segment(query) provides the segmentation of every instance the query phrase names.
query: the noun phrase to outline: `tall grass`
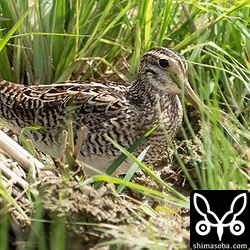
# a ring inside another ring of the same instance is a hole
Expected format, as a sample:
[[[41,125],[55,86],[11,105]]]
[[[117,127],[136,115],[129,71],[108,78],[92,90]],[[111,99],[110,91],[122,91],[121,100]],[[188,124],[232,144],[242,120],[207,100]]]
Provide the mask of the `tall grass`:
[[[197,181],[193,180],[186,165],[175,149],[176,157],[193,189],[248,189],[250,165],[250,61],[250,5],[248,0],[232,1],[175,1],[171,0],[161,1],[144,0],[139,2],[134,0],[70,1],[51,0],[35,1],[33,5],[27,0],[0,0],[0,7],[0,78],[24,84],[47,83],[73,79],[82,80],[92,78],[99,79],[115,79],[125,83],[127,78],[131,81],[136,73],[142,54],[150,48],[157,46],[165,46],[176,50],[184,54],[187,60],[189,68],[189,80],[195,91],[212,112],[206,113],[201,109],[200,118],[203,137],[201,146],[203,153],[201,163],[195,157],[195,153],[192,147],[188,147],[187,153],[192,159]],[[196,139],[196,133],[193,129],[187,113],[185,113],[182,131],[182,137],[187,140]],[[106,180],[116,183],[118,179],[105,177],[90,180]],[[225,133],[217,121],[222,121],[229,133]],[[1,230],[0,236],[4,237],[5,233]],[[190,104],[183,102],[184,107]],[[5,225],[6,218],[2,217]],[[119,184],[126,184],[125,180]]]

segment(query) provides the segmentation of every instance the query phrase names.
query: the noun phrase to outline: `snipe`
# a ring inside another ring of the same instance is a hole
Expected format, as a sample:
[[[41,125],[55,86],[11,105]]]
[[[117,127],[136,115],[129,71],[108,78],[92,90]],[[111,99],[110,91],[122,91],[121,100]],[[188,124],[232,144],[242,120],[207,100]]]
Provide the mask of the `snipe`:
[[[168,144],[168,140],[174,138],[182,119],[183,113],[181,103],[178,96],[184,94],[194,104],[197,98],[188,83],[187,74],[187,67],[184,57],[175,51],[162,47],[158,47],[147,52],[142,58],[138,74],[134,83],[128,88],[121,84],[84,81],[86,82],[76,81],[58,83],[50,85],[32,86],[26,86],[9,82],[4,80],[0,81],[0,117],[13,125],[15,131],[31,125],[42,126],[42,129],[28,132],[28,135],[32,140],[36,148],[54,157],[58,157],[61,140],[61,131],[67,127],[67,120],[72,119],[75,135],[82,125],[86,125],[87,131],[80,155],[80,160],[103,171],[114,161],[120,153],[103,135],[106,134],[127,149],[130,146],[146,132],[156,124],[163,123],[168,134],[168,139],[161,126],[137,148],[136,153],[141,152],[146,146],[151,145],[144,161],[149,164],[160,160]],[[119,173],[125,173],[130,162],[124,162],[119,169]],[[86,169],[87,174],[91,173]]]

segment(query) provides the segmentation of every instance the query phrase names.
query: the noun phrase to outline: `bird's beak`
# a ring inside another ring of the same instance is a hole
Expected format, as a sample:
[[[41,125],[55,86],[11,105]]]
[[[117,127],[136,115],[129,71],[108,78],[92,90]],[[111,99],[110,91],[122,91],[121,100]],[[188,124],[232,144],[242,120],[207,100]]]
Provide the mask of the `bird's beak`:
[[[184,97],[189,101],[192,106],[193,106],[198,110],[200,110],[200,108],[207,109],[206,105],[205,105],[195,93],[190,85],[187,78],[186,80],[185,78],[184,83],[184,90],[181,91],[181,93],[184,93]],[[169,71],[169,73],[173,80],[179,87],[183,88],[183,84],[173,73]]]
[[[201,108],[205,108],[206,110],[206,106],[195,93],[189,83],[187,79],[184,84],[184,95],[185,99],[189,101],[191,105],[197,109],[198,111]]]

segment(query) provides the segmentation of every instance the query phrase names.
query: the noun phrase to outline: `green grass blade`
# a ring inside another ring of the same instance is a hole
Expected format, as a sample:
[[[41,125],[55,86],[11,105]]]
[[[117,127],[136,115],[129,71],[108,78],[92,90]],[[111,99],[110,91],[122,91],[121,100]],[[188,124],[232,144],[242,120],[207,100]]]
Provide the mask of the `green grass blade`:
[[[127,156],[127,155],[123,153],[115,160],[113,164],[110,165],[106,171],[106,174],[110,175],[115,172],[118,167],[126,160]],[[132,145],[128,150],[129,152],[133,152],[143,141],[159,127],[159,125],[155,125],[154,127],[147,132]],[[95,183],[94,186],[95,190],[96,189],[100,187],[102,183]]]
[[[127,181],[130,181],[133,176],[138,168],[138,164],[134,162],[128,172],[123,179]],[[138,161],[142,161],[144,158],[149,148],[148,146],[147,148],[143,150],[139,156],[137,157]],[[122,192],[122,190],[126,187],[123,185],[119,185],[117,189],[117,192],[118,194]]]
[[[0,53],[4,47],[7,43],[12,37],[13,35],[18,29],[22,24],[27,16],[31,11],[34,7],[34,5],[32,5],[32,6],[28,8],[28,9],[19,19],[15,24],[8,32],[0,41]]]
[[[189,200],[183,196],[181,196],[177,198],[159,191],[152,189],[146,187],[132,182],[123,180],[119,178],[114,177],[105,175],[98,175],[91,177],[86,180],[82,182],[82,185],[87,185],[96,182],[101,182],[99,181],[106,182],[110,182],[116,184],[123,185],[129,188],[139,192],[147,196],[157,199],[163,199],[171,203],[175,204],[179,206],[189,207]]]
[[[141,169],[147,174],[152,177],[155,181],[166,188],[175,195],[180,198],[184,200],[185,201],[189,200],[188,199],[173,188],[169,185],[166,183],[151,170],[144,164],[138,160],[135,156],[128,151],[122,147],[117,143],[109,137],[107,136],[106,136],[114,145],[116,147],[128,157],[133,161],[138,164]]]

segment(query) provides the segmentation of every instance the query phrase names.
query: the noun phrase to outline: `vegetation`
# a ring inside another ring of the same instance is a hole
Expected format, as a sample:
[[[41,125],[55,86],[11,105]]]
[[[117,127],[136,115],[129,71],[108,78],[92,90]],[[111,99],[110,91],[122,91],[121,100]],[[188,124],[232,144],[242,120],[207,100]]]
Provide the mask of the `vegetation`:
[[[82,1],[38,0],[33,1],[23,0],[0,0],[0,78],[18,83],[29,84],[43,84],[69,80],[102,79],[112,79],[126,83],[132,81],[139,65],[142,54],[152,47],[163,46],[182,52],[187,60],[189,68],[189,81],[194,90],[207,107],[208,111],[201,106],[199,117],[201,129],[198,136],[190,114],[191,106],[183,100],[185,110],[183,127],[181,129],[183,140],[192,142],[185,149],[185,155],[191,159],[188,165],[179,149],[172,145],[175,156],[192,189],[249,189],[250,173],[250,24],[250,0],[228,1],[187,1],[161,0],[157,1],[147,0],[140,1],[122,0]],[[162,186],[170,190],[170,196],[125,180],[101,175],[85,180],[80,179],[82,185],[99,181],[105,181],[127,186],[157,199],[171,202],[183,207],[188,207],[188,199],[164,182],[145,166],[141,167]],[[5,215],[7,208],[2,208],[0,218],[0,249],[8,249],[8,221]],[[36,230],[43,228],[37,221],[41,219],[42,213],[37,209],[28,238],[32,244],[37,241]],[[154,238],[154,232],[149,242],[145,242],[144,248],[154,245],[163,250],[173,239],[166,243]],[[53,231],[56,236],[52,246],[63,246],[62,239],[64,231],[56,226]],[[6,203],[16,204],[7,194],[7,190],[1,185],[0,192]],[[148,206],[144,213],[155,216],[158,212]],[[45,243],[39,238],[39,248],[46,249]],[[142,244],[136,237],[132,239],[135,245]],[[190,164],[194,171],[194,175],[190,175]],[[200,152],[199,158],[196,151]],[[178,243],[174,243],[178,249]]]

